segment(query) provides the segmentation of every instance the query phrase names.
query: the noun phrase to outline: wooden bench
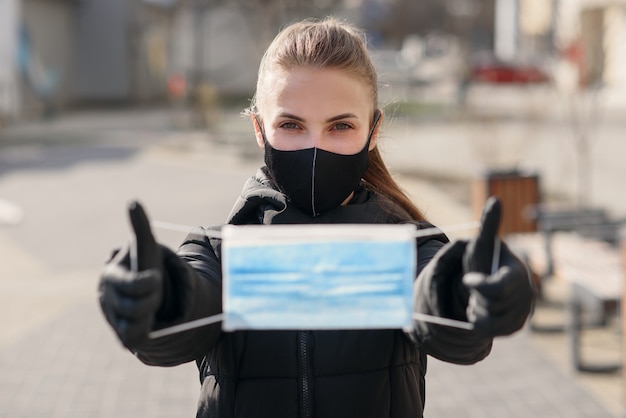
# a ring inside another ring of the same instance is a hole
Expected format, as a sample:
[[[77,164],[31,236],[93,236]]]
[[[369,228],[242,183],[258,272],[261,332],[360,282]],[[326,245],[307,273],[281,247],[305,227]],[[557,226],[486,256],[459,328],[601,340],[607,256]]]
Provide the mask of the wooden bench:
[[[537,212],[539,232],[507,235],[505,239],[528,263],[531,270],[536,276],[540,288],[545,280],[563,280],[569,287],[569,299],[567,305],[569,316],[569,322],[564,328],[569,332],[572,364],[576,370],[597,372],[614,371],[621,366],[616,364],[606,365],[590,365],[583,361],[581,350],[581,332],[588,327],[606,325],[609,319],[618,315],[621,302],[624,277],[622,258],[618,244],[620,240],[619,228],[624,222],[610,220],[602,210],[593,210],[571,211],[555,213]]]

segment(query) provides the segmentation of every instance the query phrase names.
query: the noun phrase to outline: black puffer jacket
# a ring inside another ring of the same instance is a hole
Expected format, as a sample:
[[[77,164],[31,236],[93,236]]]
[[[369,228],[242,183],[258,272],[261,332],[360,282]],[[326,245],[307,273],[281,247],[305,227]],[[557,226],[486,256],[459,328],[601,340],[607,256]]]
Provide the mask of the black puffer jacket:
[[[396,330],[313,331],[254,331],[222,332],[219,324],[193,330],[148,342],[136,354],[146,364],[169,366],[195,360],[198,364],[202,386],[198,408],[198,417],[228,418],[253,417],[339,417],[343,418],[422,417],[425,395],[426,354],[430,354],[446,361],[469,364],[483,359],[490,351],[491,341],[468,331],[421,323],[411,332]],[[229,223],[240,224],[319,223],[392,223],[411,222],[408,214],[363,186],[349,204],[332,210],[316,218],[312,218],[286,205],[284,196],[275,190],[262,171],[248,181],[230,216]],[[186,321],[221,312],[220,241],[206,237],[205,229],[199,228],[188,236],[178,252],[178,257],[165,257],[172,291],[169,302],[178,313],[172,322]],[[418,279],[415,284],[415,307],[430,314],[440,315],[436,307],[446,305],[440,301],[431,301],[435,293],[427,281]],[[418,268],[419,272],[447,241],[446,235],[418,239]],[[450,300],[463,305],[463,297],[454,294],[452,285]],[[418,228],[431,227],[426,223],[419,223]],[[464,311],[465,306],[458,306],[458,311]]]

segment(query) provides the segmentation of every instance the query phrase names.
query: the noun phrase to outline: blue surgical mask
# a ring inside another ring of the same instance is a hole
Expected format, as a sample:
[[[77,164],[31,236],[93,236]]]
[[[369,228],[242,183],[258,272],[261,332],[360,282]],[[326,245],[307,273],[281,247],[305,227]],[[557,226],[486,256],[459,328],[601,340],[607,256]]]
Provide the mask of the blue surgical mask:
[[[230,331],[245,329],[351,329],[410,328],[412,324],[412,285],[416,269],[415,225],[354,225],[320,225],[224,226],[223,231],[222,263],[224,279],[223,300],[224,315],[223,330]]]

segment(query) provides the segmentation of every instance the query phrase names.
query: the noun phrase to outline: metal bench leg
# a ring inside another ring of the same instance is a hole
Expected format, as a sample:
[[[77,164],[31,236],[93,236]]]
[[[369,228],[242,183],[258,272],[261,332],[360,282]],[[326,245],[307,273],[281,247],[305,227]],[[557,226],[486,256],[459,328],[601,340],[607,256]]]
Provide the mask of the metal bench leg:
[[[569,306],[570,320],[569,328],[570,338],[570,352],[572,364],[575,370],[580,371],[583,369],[581,358],[581,331],[582,327],[581,323],[582,309],[580,302],[576,296],[572,294]]]
[[[621,369],[621,364],[597,364],[595,365],[587,364],[583,361],[582,348],[582,333],[584,326],[582,319],[583,304],[579,297],[575,288],[573,288],[569,306],[569,313],[570,321],[569,325],[570,343],[570,352],[572,364],[575,370],[580,372],[595,373],[612,373]]]

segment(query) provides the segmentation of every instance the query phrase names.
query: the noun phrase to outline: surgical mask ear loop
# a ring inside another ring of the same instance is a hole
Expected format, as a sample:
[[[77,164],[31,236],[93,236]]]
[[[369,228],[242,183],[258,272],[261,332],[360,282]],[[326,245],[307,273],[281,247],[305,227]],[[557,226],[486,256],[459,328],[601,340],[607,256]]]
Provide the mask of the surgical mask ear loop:
[[[370,130],[367,141],[366,146],[368,146],[368,147],[374,132],[379,122],[382,113],[380,109],[376,109],[374,116],[372,127]]]
[[[259,130],[261,133],[264,145],[267,145],[268,143],[265,133],[264,129],[256,113],[254,113],[254,118],[259,129]]]
[[[258,116],[255,112],[254,117],[255,122],[256,120],[256,124],[259,128],[259,131],[261,131],[261,138],[263,138],[263,144],[266,145],[268,144],[267,139],[267,138],[265,135],[265,130],[261,124],[261,122],[259,119],[259,114]]]

